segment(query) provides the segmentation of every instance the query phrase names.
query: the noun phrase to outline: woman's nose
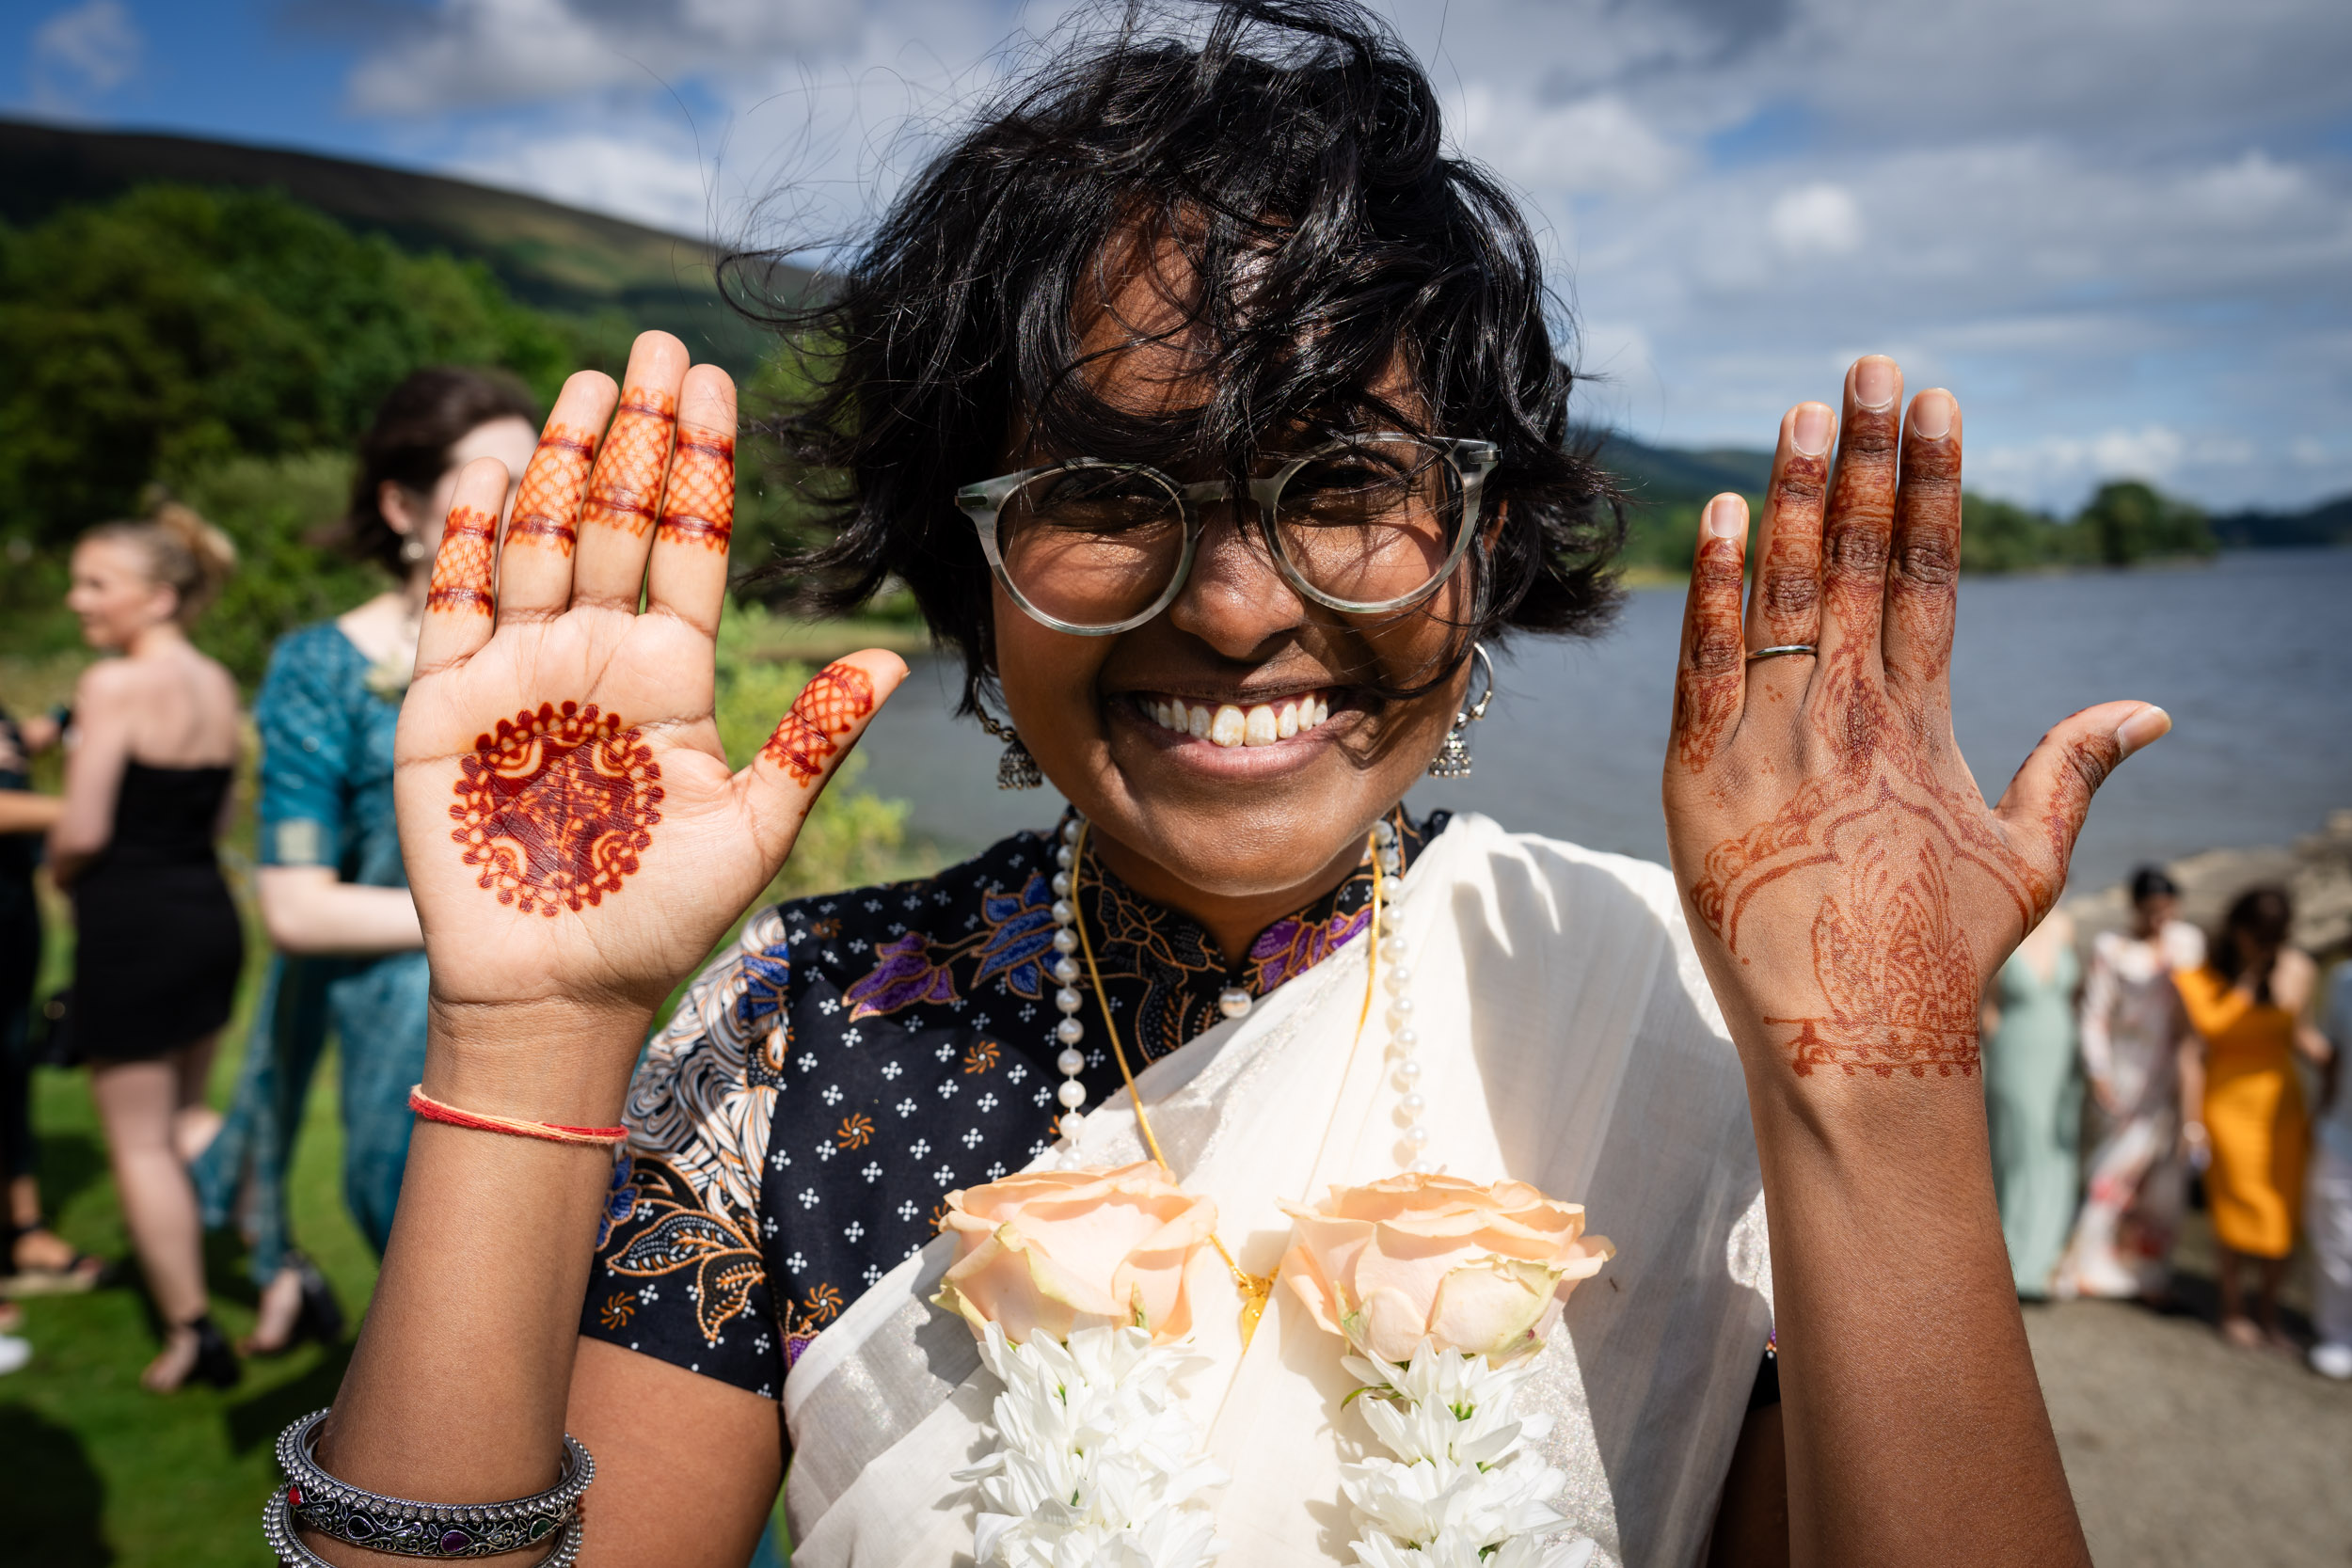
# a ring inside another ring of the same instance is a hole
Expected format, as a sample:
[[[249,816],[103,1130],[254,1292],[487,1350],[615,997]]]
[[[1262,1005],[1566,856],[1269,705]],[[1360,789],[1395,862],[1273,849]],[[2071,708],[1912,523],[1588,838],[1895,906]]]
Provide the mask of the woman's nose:
[[[1242,525],[1237,507],[1229,501],[1208,507],[1190,576],[1167,613],[1174,626],[1203,641],[1224,656],[1237,659],[1250,657],[1271,639],[1296,628],[1307,618],[1306,603],[1274,565],[1265,542],[1252,530]]]

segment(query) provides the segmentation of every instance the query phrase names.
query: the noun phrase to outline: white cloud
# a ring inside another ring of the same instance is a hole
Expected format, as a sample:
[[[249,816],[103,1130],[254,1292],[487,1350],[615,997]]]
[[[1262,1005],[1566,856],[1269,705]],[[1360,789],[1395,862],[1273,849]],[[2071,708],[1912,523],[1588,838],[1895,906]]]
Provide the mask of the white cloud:
[[[652,87],[695,73],[739,73],[804,51],[822,50],[856,37],[862,19],[860,0],[678,0],[610,8],[570,0],[441,0],[434,9],[386,40],[355,70],[347,87],[352,107],[365,115],[414,116],[447,110],[570,99],[597,89]]]
[[[1456,137],[1463,149],[1522,185],[1572,195],[1591,191],[1651,191],[1670,182],[1688,161],[1685,152],[1670,145],[1620,99],[1605,95],[1548,107],[1475,83],[1465,95]]]
[[[32,105],[44,113],[68,114],[83,110],[88,99],[108,93],[135,75],[142,62],[146,39],[120,0],[87,0],[48,18],[32,34],[28,73]]]
[[[2330,0],[1375,0],[1431,65],[1454,143],[1522,189],[1586,325],[1581,357],[1605,373],[1595,403],[1649,439],[1760,445],[1789,403],[1834,393],[1844,356],[1869,349],[1899,354],[1914,385],[1949,384],[1968,407],[1972,482],[2063,507],[2098,475],[2137,470],[2218,505],[2298,502],[2352,483],[2352,386],[2343,375],[2352,339],[2352,160],[2342,144],[2343,81],[2352,77],[2352,9]],[[891,190],[974,95],[1039,54],[1073,0],[435,0],[407,27],[377,38],[348,87],[352,103],[433,139],[444,165],[673,227],[742,237],[770,194],[764,239],[840,233]]]
[[[554,200],[623,216],[649,226],[698,238],[707,237],[716,226],[706,167],[691,139],[652,126],[623,130],[584,127],[532,135],[495,135],[482,139],[448,166],[453,172],[497,185],[525,190]]]
[[[1771,232],[1783,251],[1793,258],[1846,255],[1859,248],[1864,238],[1861,212],[1851,193],[1839,184],[1816,182],[1787,193],[1773,202],[1769,220]]]

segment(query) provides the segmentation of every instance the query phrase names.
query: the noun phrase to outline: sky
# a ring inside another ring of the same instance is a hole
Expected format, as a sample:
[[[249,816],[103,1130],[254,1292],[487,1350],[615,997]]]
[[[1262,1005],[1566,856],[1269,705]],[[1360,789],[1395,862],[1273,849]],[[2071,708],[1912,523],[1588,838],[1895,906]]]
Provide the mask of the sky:
[[[2340,0],[1401,0],[1374,3],[1439,85],[1453,141],[1521,193],[1581,329],[1574,360],[1594,375],[1582,417],[1655,443],[1764,447],[1792,402],[1836,398],[1843,364],[1865,351],[1894,354],[1914,387],[1949,386],[1966,411],[1971,487],[2065,512],[2106,478],[2141,477],[2217,509],[2298,506],[2352,490],[2352,7]],[[290,146],[462,176],[728,242],[803,243],[850,235],[978,100],[1053,40],[1069,6],[996,0],[12,0],[0,8],[0,114]]]

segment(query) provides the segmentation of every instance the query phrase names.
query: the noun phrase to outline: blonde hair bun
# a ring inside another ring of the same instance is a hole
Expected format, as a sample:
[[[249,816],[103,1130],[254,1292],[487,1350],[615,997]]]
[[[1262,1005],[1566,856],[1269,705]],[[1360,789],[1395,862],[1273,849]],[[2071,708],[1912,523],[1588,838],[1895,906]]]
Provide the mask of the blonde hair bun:
[[[228,535],[183,503],[152,486],[148,495],[148,514],[143,519],[103,523],[87,531],[85,539],[112,539],[137,546],[147,557],[153,580],[173,589],[178,598],[177,619],[184,625],[191,622],[215,599],[237,565],[237,550]]]

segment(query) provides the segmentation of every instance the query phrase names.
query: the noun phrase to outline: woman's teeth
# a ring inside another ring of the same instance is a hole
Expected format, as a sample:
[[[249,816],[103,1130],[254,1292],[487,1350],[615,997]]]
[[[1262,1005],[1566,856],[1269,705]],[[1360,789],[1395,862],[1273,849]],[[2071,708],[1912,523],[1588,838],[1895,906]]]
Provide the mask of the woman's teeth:
[[[1276,704],[1258,704],[1246,708],[1231,704],[1188,704],[1179,699],[1151,701],[1144,705],[1152,718],[1164,728],[1226,748],[1268,746],[1321,725],[1330,715],[1327,700],[1311,693]]]

